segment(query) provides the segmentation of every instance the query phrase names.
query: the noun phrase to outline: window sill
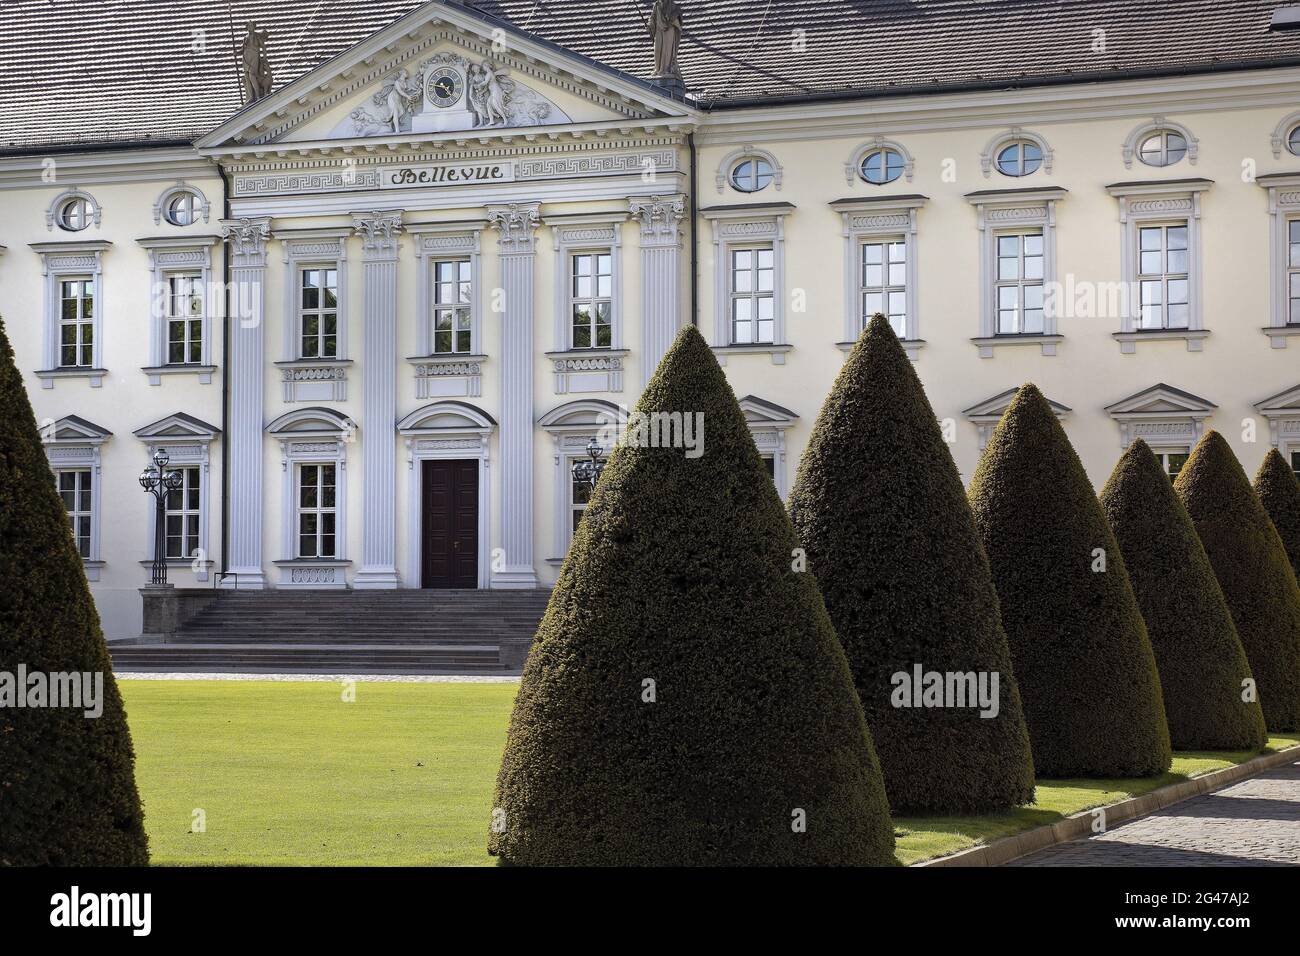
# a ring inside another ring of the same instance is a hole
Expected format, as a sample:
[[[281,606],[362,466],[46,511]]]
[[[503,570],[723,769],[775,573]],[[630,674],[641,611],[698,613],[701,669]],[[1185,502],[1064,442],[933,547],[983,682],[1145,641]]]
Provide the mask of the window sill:
[[[711,347],[720,365],[726,365],[729,356],[733,355],[756,354],[768,354],[773,365],[784,365],[786,354],[794,347],[789,344],[763,343],[754,344],[737,344]]]
[[[1288,337],[1300,335],[1300,323],[1287,325],[1263,328],[1261,331],[1270,338],[1270,346],[1275,349],[1284,349],[1288,347]]]
[[[623,360],[630,352],[626,349],[587,348],[544,353],[553,364],[554,390],[557,395],[576,393],[617,393],[623,391]]]
[[[84,378],[88,380],[91,388],[101,388],[103,377],[108,374],[106,369],[77,367],[75,368],[61,368],[38,370],[33,373],[42,383],[42,389],[52,389],[56,379],[71,379]]]
[[[927,344],[926,340],[916,339],[903,339],[899,342],[903,347],[909,359],[914,362],[919,360],[919,351]],[[843,352],[847,354],[857,343],[850,340],[850,342],[840,342],[836,343],[836,347]]]
[[[352,360],[346,358],[327,357],[323,358],[302,358],[272,363],[279,368],[296,369],[322,367],[347,367],[353,364]]]
[[[424,400],[435,398],[471,398],[481,396],[482,390],[481,364],[487,360],[488,356],[476,353],[439,353],[423,357],[415,356],[405,359],[414,369],[417,399]]]
[[[210,365],[188,364],[170,364],[161,366],[141,368],[147,376],[151,386],[160,386],[163,375],[197,375],[199,384],[210,384],[217,367]]]
[[[101,569],[106,566],[106,562],[102,560],[83,558],[83,567],[88,582],[99,582]]]
[[[978,348],[980,358],[993,358],[996,348],[1003,346],[1022,346],[1039,345],[1043,356],[1055,356],[1059,344],[1065,336],[1057,334],[1020,333],[971,338],[971,342]]]
[[[1120,351],[1124,354],[1135,354],[1138,341],[1185,341],[1187,351],[1192,352],[1202,351],[1203,340],[1211,334],[1208,330],[1177,329],[1154,329],[1112,333],[1112,337],[1120,343]]]
[[[275,362],[274,366],[282,371],[282,399],[287,404],[297,402],[322,401],[343,402],[347,400],[347,369],[353,364],[351,359],[331,358],[299,359]]]

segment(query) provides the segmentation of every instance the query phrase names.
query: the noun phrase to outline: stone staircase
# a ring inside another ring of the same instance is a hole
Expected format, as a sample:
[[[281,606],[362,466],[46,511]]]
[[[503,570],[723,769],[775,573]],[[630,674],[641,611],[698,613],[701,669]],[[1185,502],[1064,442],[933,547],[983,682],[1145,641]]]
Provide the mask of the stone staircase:
[[[502,642],[514,643],[516,663],[520,644],[526,647],[537,627],[550,595],[549,589],[510,591],[479,590],[315,591],[225,591],[163,643],[139,641],[112,641],[109,646],[116,671],[389,674],[507,674],[519,672],[502,655]]]

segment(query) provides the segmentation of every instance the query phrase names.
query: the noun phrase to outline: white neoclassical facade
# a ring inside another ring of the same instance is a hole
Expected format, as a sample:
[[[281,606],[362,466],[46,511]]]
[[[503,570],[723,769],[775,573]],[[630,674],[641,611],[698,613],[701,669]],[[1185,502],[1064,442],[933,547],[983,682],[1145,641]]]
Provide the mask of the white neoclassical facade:
[[[164,514],[171,579],[180,586],[259,588],[530,588],[552,584],[587,497],[571,470],[594,436],[605,446],[679,328],[696,322],[724,366],[779,491],[786,493],[820,405],[866,315],[885,311],[914,361],[966,478],[1017,386],[1034,380],[1049,398],[1098,486],[1128,443],[1142,436],[1174,472],[1206,428],[1221,430],[1251,472],[1274,445],[1300,465],[1300,65],[1145,77],[1112,73],[1086,82],[799,98],[758,96],[723,104],[682,90],[597,61],[453,2],[418,5],[185,142],[53,143],[0,149],[0,305],[109,635],[135,635],[154,537],[154,510],[135,480],[155,449],[165,448],[185,481]]]

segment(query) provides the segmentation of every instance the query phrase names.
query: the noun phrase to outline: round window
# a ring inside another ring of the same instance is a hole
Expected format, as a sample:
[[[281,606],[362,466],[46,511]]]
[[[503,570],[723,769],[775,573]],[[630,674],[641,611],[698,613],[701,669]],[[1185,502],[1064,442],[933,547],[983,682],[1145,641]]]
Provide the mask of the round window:
[[[1287,140],[1287,146],[1289,151],[1296,155],[1300,155],[1300,124],[1290,131]]]
[[[1007,176],[1020,177],[1030,175],[1039,169],[1042,163],[1042,151],[1036,143],[1025,141],[1017,141],[1004,147],[998,152],[996,162],[999,172]]]
[[[90,225],[92,215],[90,203],[84,198],[75,197],[64,202],[59,211],[58,220],[61,228],[70,231],[82,231]]]
[[[882,148],[869,153],[863,159],[860,170],[862,178],[866,181],[873,184],[885,184],[895,181],[903,174],[905,167],[905,162],[902,155],[894,149]]]
[[[1138,156],[1141,162],[1148,166],[1159,167],[1171,166],[1181,161],[1187,153],[1187,142],[1182,134],[1172,131],[1159,131],[1149,135],[1143,139],[1139,147]]]
[[[183,192],[172,197],[168,202],[166,210],[166,218],[171,224],[181,226],[189,225],[195,222],[199,209],[199,203],[196,195],[188,192]]]
[[[773,181],[773,173],[771,165],[764,159],[754,157],[741,160],[731,171],[730,181],[733,187],[742,192],[756,192],[765,188]]]

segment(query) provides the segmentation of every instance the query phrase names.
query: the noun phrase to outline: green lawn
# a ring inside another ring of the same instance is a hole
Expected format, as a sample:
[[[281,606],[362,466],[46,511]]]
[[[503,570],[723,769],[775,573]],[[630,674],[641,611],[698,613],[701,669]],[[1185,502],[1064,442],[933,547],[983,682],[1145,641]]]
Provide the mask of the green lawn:
[[[293,865],[490,865],[485,847],[495,773],[499,764],[515,684],[407,683],[357,682],[355,703],[345,703],[338,683],[241,681],[120,681],[137,753],[137,777],[144,803],[153,861],[158,864]],[[1169,775],[1135,780],[1064,780],[1039,783],[1036,805],[991,817],[897,818],[899,861],[909,863],[961,849],[1249,759],[1252,753],[1179,753]],[[204,810],[207,832],[191,833],[193,812]],[[1300,743],[1300,735],[1271,738],[1273,749]]]

